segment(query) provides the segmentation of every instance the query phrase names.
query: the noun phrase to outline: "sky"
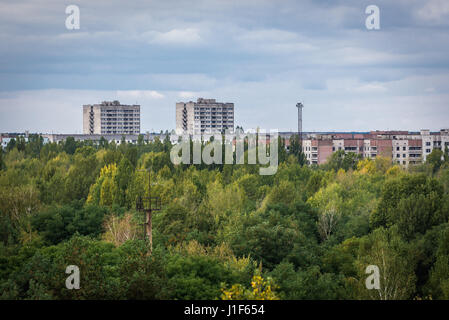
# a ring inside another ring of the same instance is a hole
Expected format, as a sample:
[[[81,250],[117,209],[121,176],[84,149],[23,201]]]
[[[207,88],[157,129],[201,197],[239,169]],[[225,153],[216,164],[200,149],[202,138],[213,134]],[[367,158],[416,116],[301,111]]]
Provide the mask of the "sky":
[[[82,105],[98,103],[105,100],[119,100],[122,104],[141,104],[141,132],[175,129],[175,103],[211,97],[221,102],[233,102],[235,106],[235,125],[251,128],[275,129],[289,131],[297,129],[297,102],[303,102],[303,131],[437,130],[449,127],[449,0],[295,0],[161,0],[157,1],[131,0],[39,0],[0,0],[0,132],[82,133]],[[67,5],[77,5],[80,10],[80,30],[68,30],[65,25]],[[380,8],[380,30],[368,30],[364,24],[368,16],[364,11],[371,4]]]

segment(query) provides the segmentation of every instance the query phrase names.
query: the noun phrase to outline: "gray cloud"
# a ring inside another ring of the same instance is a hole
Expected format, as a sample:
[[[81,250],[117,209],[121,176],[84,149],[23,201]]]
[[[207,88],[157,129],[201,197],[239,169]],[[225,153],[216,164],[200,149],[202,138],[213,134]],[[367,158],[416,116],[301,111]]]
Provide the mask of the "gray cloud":
[[[126,100],[136,99],[150,111],[151,117],[144,117],[141,124],[147,129],[170,129],[174,127],[174,103],[182,99],[192,99],[200,95],[235,102],[237,123],[245,126],[276,127],[282,130],[295,129],[294,106],[298,99],[307,102],[305,130],[363,130],[393,128],[395,123],[403,129],[438,128],[447,125],[449,101],[447,97],[449,78],[449,8],[446,0],[376,0],[381,12],[381,31],[365,30],[365,9],[372,1],[359,0],[293,1],[248,0],[230,1],[154,1],[132,0],[126,2],[115,0],[71,1],[81,9],[81,30],[71,31],[65,29],[65,4],[57,0],[28,1],[20,0],[12,1],[1,0],[0,5],[0,52],[0,129],[11,131],[28,128],[40,131],[60,131],[81,130],[80,110],[83,103],[97,102],[111,97]],[[50,117],[38,117],[37,111]],[[374,117],[366,120],[367,113]]]

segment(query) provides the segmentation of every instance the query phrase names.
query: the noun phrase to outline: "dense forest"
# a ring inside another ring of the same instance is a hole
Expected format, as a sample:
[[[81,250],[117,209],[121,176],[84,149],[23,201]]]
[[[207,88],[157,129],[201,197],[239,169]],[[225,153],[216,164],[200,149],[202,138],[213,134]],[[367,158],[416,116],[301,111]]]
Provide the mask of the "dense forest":
[[[98,145],[69,138],[64,142],[44,144],[40,136],[32,135],[27,143],[23,139],[13,140],[0,154],[0,294],[2,299],[449,299],[449,161],[447,151],[434,150],[425,163],[405,169],[393,164],[389,158],[361,159],[353,153],[335,152],[325,165],[306,166],[296,141],[288,154],[280,139],[279,166],[276,174],[269,176],[259,175],[258,165],[173,165],[170,159],[170,140],[146,143],[141,136],[137,144],[109,144],[103,138]],[[152,171],[151,192],[161,198],[162,209],[153,215],[153,250],[143,238],[143,213],[135,210],[137,197],[148,193],[148,169]],[[367,265],[376,265],[380,268],[381,290],[368,290],[365,286]],[[65,287],[67,265],[77,265],[80,270],[80,290],[70,290]]]

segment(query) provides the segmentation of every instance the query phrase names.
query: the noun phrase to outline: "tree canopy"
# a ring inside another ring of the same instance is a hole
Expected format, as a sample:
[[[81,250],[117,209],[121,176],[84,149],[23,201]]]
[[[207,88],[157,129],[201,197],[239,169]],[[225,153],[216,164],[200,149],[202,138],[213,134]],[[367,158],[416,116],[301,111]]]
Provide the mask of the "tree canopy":
[[[3,299],[416,299],[449,299],[449,159],[443,152],[434,150],[425,163],[406,169],[392,164],[388,158],[363,159],[355,153],[335,152],[325,165],[306,166],[298,141],[293,140],[289,152],[285,148],[285,142],[280,138],[279,166],[275,175],[259,176],[258,165],[183,164],[175,165],[170,161],[171,140],[147,142],[140,135],[136,145],[108,143],[103,138],[98,145],[69,138],[64,142],[43,144],[42,136],[32,135],[27,142],[22,138],[10,142],[4,151],[0,151],[0,294]],[[150,170],[152,195],[160,197],[163,209],[153,214],[153,249],[150,254],[148,243],[143,240],[143,214],[135,209],[137,197],[148,195],[148,170]],[[67,265],[77,265],[82,275],[81,290],[68,290],[65,286]],[[377,265],[381,276],[380,289],[368,290],[365,285],[368,265]]]

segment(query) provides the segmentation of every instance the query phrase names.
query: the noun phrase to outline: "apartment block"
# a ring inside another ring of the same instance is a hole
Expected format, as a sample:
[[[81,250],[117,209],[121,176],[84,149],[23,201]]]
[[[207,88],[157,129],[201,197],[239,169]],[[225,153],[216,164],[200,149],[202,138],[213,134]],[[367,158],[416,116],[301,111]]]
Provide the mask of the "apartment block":
[[[176,103],[176,129],[177,133],[197,134],[212,133],[220,133],[227,129],[234,131],[234,103],[224,103],[218,102],[214,99],[208,99],[198,98],[196,102],[180,102]]]
[[[83,134],[140,134],[140,105],[124,105],[117,101],[104,101],[100,104],[88,105],[83,105]]]
[[[318,164],[326,162],[327,158],[332,154],[333,150],[333,141],[329,139],[312,139],[308,140],[303,140],[303,150],[305,154],[306,158],[310,164]]]
[[[438,132],[431,132],[428,130],[421,130],[420,134],[422,138],[422,152],[424,161],[428,155],[435,149],[439,149],[443,151],[447,148],[449,148],[449,129],[443,129]]]
[[[426,158],[435,148],[444,151],[447,147],[449,150],[449,129],[443,129],[438,132],[431,132],[428,130],[422,130],[419,132],[397,131],[374,131],[363,133],[305,133],[303,141],[303,151],[307,159],[310,164],[321,164],[325,163],[331,154],[340,150],[344,150],[345,154],[350,152],[361,155],[364,158],[374,158],[381,156],[391,158],[393,162],[405,166],[422,163]],[[284,133],[284,139],[288,135]]]

